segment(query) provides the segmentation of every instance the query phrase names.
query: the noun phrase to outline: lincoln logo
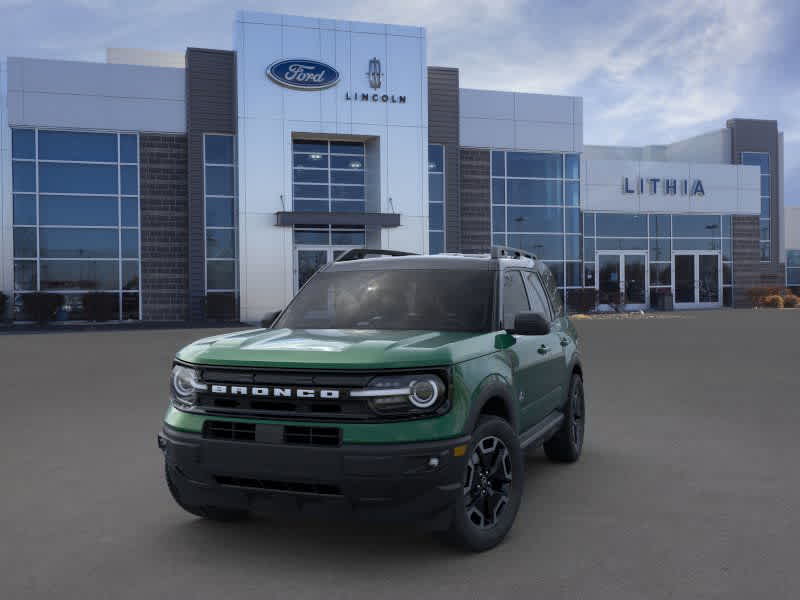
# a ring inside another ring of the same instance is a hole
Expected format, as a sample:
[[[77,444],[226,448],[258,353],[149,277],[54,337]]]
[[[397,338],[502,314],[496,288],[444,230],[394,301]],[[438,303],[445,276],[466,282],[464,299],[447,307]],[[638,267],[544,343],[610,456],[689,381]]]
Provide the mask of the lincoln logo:
[[[211,393],[216,394],[266,397],[281,398],[316,399],[314,398],[329,399],[340,399],[340,394],[339,390],[321,389],[312,389],[269,387],[231,386],[223,385],[211,385]]]
[[[369,79],[369,83],[371,88],[375,89],[379,89],[381,86],[381,80],[382,78],[381,65],[379,60],[376,56],[369,61],[368,71],[367,75]]]
[[[301,59],[290,59],[277,61],[269,66],[267,70],[268,77],[278,84],[294,89],[311,90],[320,90],[336,85],[340,78],[339,72],[331,66],[318,61]]]

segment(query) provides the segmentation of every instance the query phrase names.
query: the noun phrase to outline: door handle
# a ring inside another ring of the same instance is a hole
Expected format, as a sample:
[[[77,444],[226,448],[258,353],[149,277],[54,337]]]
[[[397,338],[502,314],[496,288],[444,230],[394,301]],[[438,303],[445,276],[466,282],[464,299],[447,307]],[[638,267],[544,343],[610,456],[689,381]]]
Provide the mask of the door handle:
[[[566,338],[561,338],[560,341],[561,346],[564,347],[568,346],[569,344],[569,340]]]
[[[542,344],[538,349],[538,353],[543,355],[549,352],[550,351],[550,347],[546,345]]]

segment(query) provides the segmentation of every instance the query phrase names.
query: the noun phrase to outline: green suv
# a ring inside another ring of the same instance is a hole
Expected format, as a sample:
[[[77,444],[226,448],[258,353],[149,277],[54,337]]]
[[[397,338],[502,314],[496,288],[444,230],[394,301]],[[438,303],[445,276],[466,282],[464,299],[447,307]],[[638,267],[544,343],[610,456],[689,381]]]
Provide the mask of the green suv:
[[[497,545],[510,530],[520,505],[525,480],[523,450],[541,445],[550,460],[569,463],[579,459],[584,436],[585,413],[582,372],[577,333],[564,312],[554,276],[542,262],[518,250],[497,247],[489,254],[420,256],[381,250],[352,250],[314,274],[284,311],[265,317],[265,328],[202,339],[178,351],[171,374],[171,400],[158,441],[165,457],[167,485],[177,503],[190,513],[211,519],[232,520],[286,508],[425,521],[465,548],[479,552]]]

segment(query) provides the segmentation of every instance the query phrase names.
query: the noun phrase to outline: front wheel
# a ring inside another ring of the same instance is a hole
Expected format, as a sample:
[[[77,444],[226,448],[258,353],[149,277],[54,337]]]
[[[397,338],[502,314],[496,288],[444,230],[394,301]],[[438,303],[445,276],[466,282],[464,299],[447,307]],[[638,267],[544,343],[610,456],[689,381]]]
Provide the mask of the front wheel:
[[[463,481],[463,489],[456,502],[453,513],[453,520],[446,536],[457,545],[469,551],[478,552],[490,549],[500,543],[511,529],[520,505],[524,482],[524,467],[518,439],[508,422],[496,417],[481,417],[471,439]]]
[[[562,426],[551,439],[544,443],[545,454],[551,461],[571,463],[577,461],[581,453],[584,439],[586,412],[582,377],[577,373],[573,373],[570,383],[568,399],[564,411],[564,420]]]

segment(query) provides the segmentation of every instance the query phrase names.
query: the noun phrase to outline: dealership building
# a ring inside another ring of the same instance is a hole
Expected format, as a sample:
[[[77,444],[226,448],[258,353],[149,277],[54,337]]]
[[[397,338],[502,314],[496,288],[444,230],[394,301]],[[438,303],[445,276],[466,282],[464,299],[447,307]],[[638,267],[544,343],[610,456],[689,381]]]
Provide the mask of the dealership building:
[[[62,295],[57,320],[86,320],[86,295],[101,292],[115,297],[114,319],[156,321],[259,320],[265,313],[283,307],[316,269],[350,248],[370,247],[425,253],[486,251],[494,244],[526,249],[549,264],[572,307],[595,291],[600,308],[622,305],[629,309],[750,306],[746,291],[757,286],[783,287],[800,265],[800,253],[785,245],[791,236],[783,221],[783,137],[776,121],[731,118],[723,128],[670,144],[639,147],[591,146],[583,143],[583,98],[460,88],[458,68],[428,66],[425,28],[242,12],[236,16],[233,51],[190,48],[180,55],[139,50],[108,50],[106,64],[7,57],[0,65],[0,290],[9,295],[15,320],[27,319],[25,296],[38,291]]]

